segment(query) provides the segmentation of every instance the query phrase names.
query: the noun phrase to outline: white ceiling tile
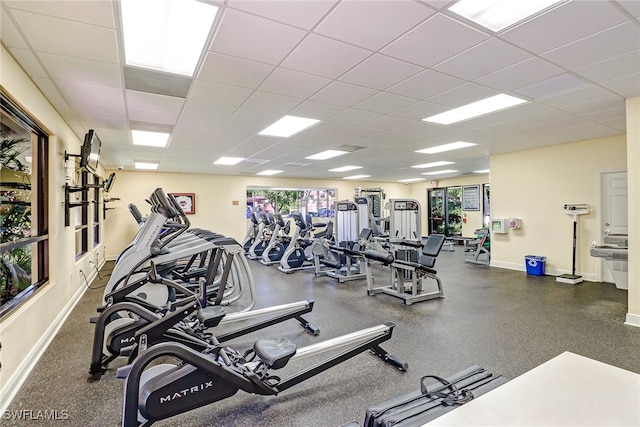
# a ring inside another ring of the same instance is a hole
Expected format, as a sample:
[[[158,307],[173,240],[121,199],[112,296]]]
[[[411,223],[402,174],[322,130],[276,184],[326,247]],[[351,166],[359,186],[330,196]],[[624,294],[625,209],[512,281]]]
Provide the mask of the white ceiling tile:
[[[310,34],[281,64],[284,68],[289,68],[311,74],[335,79],[359,63],[367,57],[371,55],[370,51],[350,45],[315,34]]]
[[[539,100],[539,103],[558,108],[564,108],[573,105],[578,105],[590,100],[599,99],[609,99],[616,98],[614,94],[598,86],[589,86]]]
[[[339,80],[368,87],[375,89],[383,90],[404,80],[424,70],[420,67],[379,54],[375,54],[364,61],[342,76]]]
[[[49,73],[54,80],[69,81],[88,84],[98,86],[103,86],[117,88],[123,88],[122,75],[122,70],[120,66],[113,64],[108,64],[100,62],[44,53],[40,53],[39,57]]]
[[[400,117],[388,115],[384,115],[367,122],[365,125],[369,127],[388,130],[403,130],[406,128],[415,124],[415,121]]]
[[[57,86],[67,100],[71,103],[85,103],[111,105],[124,109],[125,105],[123,89],[101,86],[96,86],[66,81],[58,81]]]
[[[241,132],[235,132],[220,130],[213,137],[209,139],[208,144],[220,145],[224,146],[225,145],[234,146],[238,145],[242,143],[251,137],[250,134],[245,133]]]
[[[397,94],[418,99],[425,99],[458,86],[462,85],[466,81],[429,69],[427,69],[407,79],[402,82],[387,89],[386,91]]]
[[[467,83],[427,99],[427,101],[431,103],[449,107],[457,107],[489,97],[499,94],[499,91],[491,89],[472,83]],[[448,108],[441,108],[439,112],[445,111]]]
[[[37,59],[31,51],[27,49],[11,48],[9,49],[11,54],[25,71],[33,78],[49,78],[45,71],[40,64]]]
[[[336,81],[327,86],[311,97],[312,100],[338,105],[346,107],[350,107],[378,92],[372,89]]]
[[[54,82],[47,78],[43,78],[35,77],[33,80],[40,90],[49,98],[62,98],[63,96],[55,85]]]
[[[623,8],[633,16],[637,18],[640,18],[640,3],[636,0],[617,0],[616,2],[620,4]]]
[[[155,111],[168,113],[177,117],[183,107],[185,100],[181,98],[157,94],[130,90],[125,90],[127,105],[128,109],[133,109]]]
[[[9,14],[2,12],[0,15],[0,39],[2,42],[2,44],[8,48],[29,49],[29,47],[20,34],[18,30],[10,18]]]
[[[434,11],[415,2],[403,1],[402,2],[385,0],[372,1],[346,0],[338,5],[329,15],[314,31],[320,34],[376,51],[386,45],[415,25],[432,15]]]
[[[563,69],[536,57],[534,57],[480,78],[475,82],[501,91],[507,91],[534,83],[548,78],[563,73]]]
[[[264,111],[260,111],[243,107],[238,109],[232,116],[232,120],[238,122],[243,122],[261,125],[265,125],[260,130],[278,120],[283,116],[279,113],[268,112]]]
[[[354,125],[355,126],[361,125],[381,116],[381,114],[369,111],[367,111],[350,108],[351,109],[346,109],[330,118],[329,121],[338,122],[338,123]]]
[[[626,53],[640,49],[640,26],[628,22],[593,35],[541,55],[546,59],[566,68],[578,68],[599,62]]]
[[[593,122],[586,122],[575,126],[563,128],[560,132],[580,139],[589,139],[602,138],[621,134],[621,131],[610,127]]]
[[[242,110],[245,111],[255,111],[256,114],[260,114],[264,123],[251,123],[247,121],[229,120],[219,129],[219,132],[227,132],[244,133],[249,136],[263,130],[267,125],[276,121],[282,115],[273,115],[270,120],[264,117],[265,112],[258,112],[254,110]],[[234,119],[237,117],[248,118],[242,115],[238,116],[237,112],[233,117]]]
[[[197,77],[201,80],[253,89],[257,88],[273,70],[273,66],[229,56],[208,52],[202,67]]]
[[[101,27],[22,11],[15,10],[14,15],[34,50],[43,52],[116,64],[119,62],[116,33],[114,29]],[[42,31],[44,27],[47,31]],[[50,36],[55,33],[55,37]],[[82,37],[77,36],[82,33]]]
[[[227,9],[222,19],[209,50],[220,53],[228,54],[246,59],[275,65],[281,62],[287,55],[302,39],[306,35],[305,31],[235,10]],[[247,32],[247,28],[252,29]]]
[[[209,82],[202,80],[195,80],[192,84],[189,94],[189,99],[213,102],[218,104],[234,106],[240,106],[249,97],[252,92],[252,90],[245,88]]]
[[[302,99],[259,91],[255,91],[247,100],[243,105],[244,108],[266,111],[276,113],[286,113],[302,102]]]
[[[291,115],[318,119],[320,120],[324,120],[344,110],[344,108],[340,106],[312,101],[307,100],[294,108],[290,112]]]
[[[503,68],[525,60],[532,57],[530,54],[520,49],[498,39],[493,38],[479,44],[436,65],[432,69],[468,80],[474,80],[482,76],[495,72]]]
[[[631,98],[640,96],[640,73],[636,73],[628,76],[610,80],[602,83],[600,85],[614,92],[622,97],[627,98]]]
[[[571,90],[581,87],[591,85],[587,82],[570,74],[565,73],[546,79],[537,82],[520,88],[514,89],[515,93],[522,95],[531,99],[539,99]]]
[[[4,1],[10,8],[28,11],[36,13],[99,26],[110,28],[115,28],[115,17],[112,2],[106,1],[42,1]]]
[[[271,74],[259,88],[262,91],[268,92],[300,98],[306,98],[312,95],[319,90],[329,84],[331,80],[325,78],[287,69],[278,68]]]
[[[443,15],[437,14],[432,17],[382,50],[382,53],[426,67],[430,67],[452,56],[460,51],[471,47],[487,39],[487,35]],[[447,37],[442,37],[441,34],[447,34]]]
[[[585,117],[587,114],[617,108],[624,107],[625,103],[623,98],[611,95],[611,97],[595,99],[580,104],[568,106],[562,109],[568,112]]]
[[[206,129],[210,135],[228,119],[235,112],[235,107],[221,105],[193,100],[187,100],[181,113],[177,123],[182,126],[191,126],[198,129]]]
[[[431,7],[435,9],[443,9],[453,3],[454,3],[454,0],[419,0],[420,2],[430,6]]]
[[[443,111],[443,107],[442,105],[426,102],[418,102],[411,105],[394,111],[390,113],[391,115],[416,120],[422,120],[423,118],[431,116]]]
[[[257,15],[294,26],[309,30],[333,7],[337,0],[283,0],[275,1],[253,0],[230,0],[228,4],[231,8],[236,8]]]
[[[571,1],[537,17],[502,33],[499,37],[518,45],[532,52],[539,54],[559,47],[623,22],[627,19],[623,14],[608,2],[600,1]]]
[[[579,68],[575,71],[580,75],[597,83],[617,78],[622,75],[630,75],[636,73],[638,70],[638,66],[640,63],[640,50],[631,52],[608,59],[585,67]]]
[[[415,99],[384,92],[381,92],[355,105],[354,108],[386,114],[408,106],[417,102]]]

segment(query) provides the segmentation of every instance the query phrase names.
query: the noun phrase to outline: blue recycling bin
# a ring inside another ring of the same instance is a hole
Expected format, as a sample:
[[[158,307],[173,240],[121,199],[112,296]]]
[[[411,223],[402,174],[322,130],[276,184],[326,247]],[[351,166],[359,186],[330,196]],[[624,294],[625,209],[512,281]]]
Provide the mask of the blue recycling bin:
[[[545,275],[545,271],[546,257],[542,256],[530,255],[526,255],[525,260],[526,270],[528,275],[543,276]]]

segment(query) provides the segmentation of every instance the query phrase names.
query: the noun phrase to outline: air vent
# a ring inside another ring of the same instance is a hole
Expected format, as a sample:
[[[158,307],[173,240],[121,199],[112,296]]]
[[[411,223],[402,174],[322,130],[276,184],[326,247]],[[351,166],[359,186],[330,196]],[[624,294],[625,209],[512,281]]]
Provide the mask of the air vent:
[[[270,160],[248,158],[242,161],[243,162],[241,163],[258,165],[266,163]]]
[[[361,150],[366,148],[368,147],[360,146],[348,145],[344,145],[336,148],[334,149],[337,150],[349,152],[353,152]]]

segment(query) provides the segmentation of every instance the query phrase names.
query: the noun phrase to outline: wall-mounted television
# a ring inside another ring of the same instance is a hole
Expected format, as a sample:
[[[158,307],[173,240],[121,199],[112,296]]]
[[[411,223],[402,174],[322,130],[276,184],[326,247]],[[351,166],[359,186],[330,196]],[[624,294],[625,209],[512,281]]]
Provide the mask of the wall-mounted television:
[[[116,175],[115,172],[112,172],[107,178],[104,182],[103,188],[106,193],[108,193],[111,189],[115,180]]]
[[[82,148],[80,158],[80,166],[92,172],[97,171],[100,156],[101,142],[94,130],[90,129],[86,134]]]

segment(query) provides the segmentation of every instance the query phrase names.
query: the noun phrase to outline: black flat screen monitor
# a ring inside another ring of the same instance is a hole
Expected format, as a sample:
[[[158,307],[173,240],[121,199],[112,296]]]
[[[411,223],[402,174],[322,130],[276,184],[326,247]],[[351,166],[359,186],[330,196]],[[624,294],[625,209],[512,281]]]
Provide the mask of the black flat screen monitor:
[[[84,142],[82,148],[80,162],[80,166],[92,172],[97,171],[100,155],[101,142],[94,130],[90,129],[85,136]]]
[[[116,175],[115,172],[112,172],[105,181],[104,184],[103,188],[106,193],[108,193],[111,189],[115,180]]]

